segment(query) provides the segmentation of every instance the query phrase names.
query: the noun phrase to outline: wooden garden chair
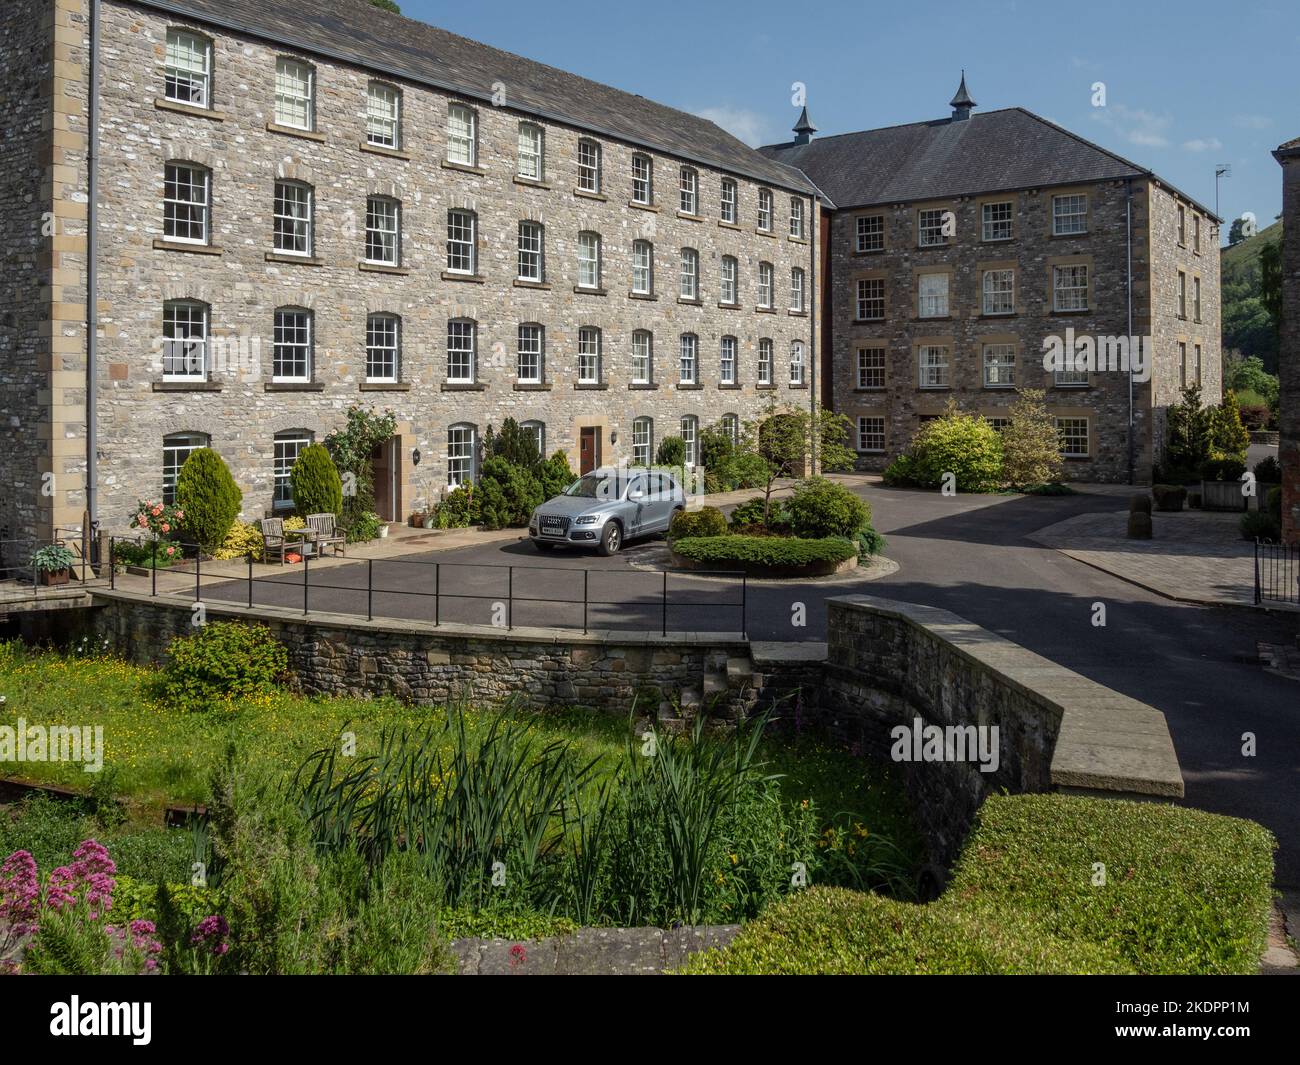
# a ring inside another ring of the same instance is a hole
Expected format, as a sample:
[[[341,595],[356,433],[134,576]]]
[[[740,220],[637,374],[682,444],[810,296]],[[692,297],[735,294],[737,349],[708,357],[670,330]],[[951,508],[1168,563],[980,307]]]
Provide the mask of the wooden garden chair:
[[[336,515],[332,513],[320,513],[307,516],[306,520],[308,529],[314,534],[312,538],[317,545],[316,549],[319,557],[327,546],[332,547],[335,555],[345,554],[346,536],[337,529]]]
[[[284,520],[280,518],[267,518],[259,520],[263,543],[263,557],[266,562],[270,562],[274,556],[282,566],[285,562],[285,554],[288,549],[295,546],[287,541],[284,534]]]

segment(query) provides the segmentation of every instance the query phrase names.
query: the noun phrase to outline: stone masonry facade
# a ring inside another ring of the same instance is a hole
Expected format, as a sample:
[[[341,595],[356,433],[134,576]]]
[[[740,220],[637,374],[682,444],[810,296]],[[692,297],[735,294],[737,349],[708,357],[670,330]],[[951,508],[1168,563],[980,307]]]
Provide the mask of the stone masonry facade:
[[[508,417],[541,425],[545,452],[565,451],[576,470],[584,428],[603,465],[633,459],[633,444],[699,431],[730,415],[743,425],[773,402],[806,408],[816,403],[817,212],[810,186],[793,171],[787,188],[511,109],[506,68],[502,106],[468,99],[117,0],[101,2],[99,199],[98,517],[105,530],[124,528],[138,498],[158,498],[164,489],[164,443],[206,442],[224,457],[243,491],[246,520],[274,512],[277,465],[291,449],[342,426],[350,404],[394,412],[399,428],[388,458],[391,520],[441,497],[453,479],[449,455],[471,439],[468,475],[472,478],[485,433]],[[165,98],[168,29],[189,31],[212,47],[209,106],[185,106]],[[206,238],[182,243],[164,232],[167,164],[179,164],[208,181]],[[207,315],[207,366],[195,381],[163,373],[164,318],[178,308]],[[276,123],[277,61],[284,57],[311,68],[315,115],[304,131]],[[310,192],[310,253],[278,254],[274,245],[277,182]],[[4,362],[4,406],[24,427],[45,402],[30,393],[38,340],[28,337],[26,354]],[[400,140],[395,150],[367,144],[367,98],[373,80],[400,92]],[[289,382],[274,373],[279,309],[310,330],[308,372]],[[365,261],[371,198],[397,205],[399,252],[392,266]],[[368,323],[375,314],[399,323],[396,380],[367,379]],[[50,514],[33,509],[34,456],[20,448],[5,455],[21,488],[9,519],[15,529],[49,528]],[[476,143],[472,165],[449,160],[449,107],[464,104],[474,115]],[[451,271],[449,211],[468,211],[474,223],[472,271]],[[537,223],[543,235],[541,283],[519,280],[520,223]],[[519,177],[520,123],[539,127],[544,147],[541,179]],[[447,355],[452,322],[471,325],[474,370],[452,377]],[[579,140],[599,145],[600,191],[580,189]],[[633,153],[651,159],[652,204],[632,203]],[[633,292],[634,241],[653,248],[651,292]],[[84,22],[83,0],[23,0],[35,11]],[[581,285],[579,233],[598,236],[596,284]],[[634,333],[648,333],[651,371],[645,382],[633,378]],[[520,381],[519,354],[536,337],[542,353],[538,380]],[[682,166],[699,180],[696,213],[679,211]],[[683,248],[694,252],[698,291],[682,296]],[[736,223],[721,221],[723,178],[736,184]],[[723,302],[723,257],[735,265],[736,299]],[[6,40],[3,48],[23,51],[27,66],[44,53],[38,43]],[[29,175],[4,196],[20,197],[32,188],[32,150],[22,154]],[[594,350],[600,367],[579,379],[579,348]],[[769,227],[757,228],[759,189],[773,201]],[[70,487],[57,506],[78,519],[83,505]],[[683,335],[694,345],[694,381],[682,371]],[[49,310],[6,306],[25,326]],[[759,351],[771,352],[770,382],[759,382]],[[759,299],[759,277],[770,268],[770,298]],[[86,167],[65,174],[80,182],[83,220]],[[58,442],[72,453],[86,445],[69,434]],[[734,345],[734,370],[723,374],[723,352]],[[790,232],[794,209],[803,217],[803,236]],[[84,114],[85,83],[72,95]],[[791,294],[799,270],[802,307]]]
[[[1283,468],[1282,538],[1285,543],[1300,543],[1300,137],[1283,145],[1274,153],[1283,170],[1282,324],[1279,365],[1280,387],[1280,414],[1279,459]]]
[[[860,468],[881,470],[906,447],[922,420],[942,413],[949,402],[990,419],[1005,418],[1019,388],[1043,389],[1051,413],[1073,428],[1076,445],[1066,451],[1066,478],[1119,483],[1129,478],[1129,375],[1111,370],[1060,380],[1043,365],[1044,337],[1129,336],[1127,218],[1132,217],[1132,336],[1151,338],[1152,378],[1133,389],[1134,463],[1136,480],[1148,480],[1161,457],[1165,407],[1179,400],[1181,385],[1200,383],[1206,402],[1217,403],[1221,394],[1218,224],[1198,207],[1149,179],[1014,191],[834,212],[827,273],[831,285],[832,405],[865,431],[856,440]],[[1087,267],[1087,310],[1064,312],[1053,309],[1053,268],[1073,265]],[[1056,196],[1086,196],[1087,232],[1068,236],[1052,235],[1052,209]],[[925,211],[951,212],[952,234],[941,246],[919,246],[918,221]],[[919,293],[923,276],[947,275],[947,314],[924,316]],[[983,240],[984,206],[1010,204],[1011,237]],[[858,251],[859,218],[878,219],[884,235],[881,250]],[[994,272],[1012,286],[1007,302],[985,301],[985,276]],[[921,365],[925,348],[944,351],[947,369],[929,382]],[[1011,358],[1010,370],[987,371],[994,351]],[[883,303],[860,304],[859,296],[882,291]],[[1199,317],[1193,301],[1199,280]],[[1187,285],[1180,315],[1180,284]]]

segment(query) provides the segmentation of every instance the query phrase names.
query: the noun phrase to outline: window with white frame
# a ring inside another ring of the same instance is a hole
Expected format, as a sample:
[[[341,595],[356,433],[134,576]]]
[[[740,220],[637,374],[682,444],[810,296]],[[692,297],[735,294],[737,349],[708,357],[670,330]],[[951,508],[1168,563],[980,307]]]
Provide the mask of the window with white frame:
[[[653,246],[649,241],[638,240],[633,243],[632,268],[632,292],[639,295],[648,295],[653,293]]]
[[[398,201],[385,197],[372,196],[367,199],[365,257],[367,262],[398,267],[400,261],[400,206]]]
[[[1059,312],[1083,311],[1088,309],[1088,268],[1086,264],[1053,266],[1053,310]]]
[[[309,431],[298,429],[284,431],[275,435],[273,442],[273,506],[277,509],[285,509],[293,507],[292,485],[290,475],[292,469],[302,451],[312,443],[312,437]]]
[[[653,418],[643,416],[634,419],[632,425],[632,463],[636,466],[650,466],[653,453]]]
[[[724,304],[733,306],[738,304],[738,289],[737,285],[738,269],[738,260],[732,256],[723,256],[720,265],[720,292],[719,301]]]
[[[448,136],[447,159],[450,163],[467,166],[475,166],[477,153],[477,116],[474,110],[462,104],[450,104],[448,111]]]
[[[692,414],[681,417],[680,426],[680,434],[685,446],[685,466],[694,468],[699,462],[699,447],[698,418]]]
[[[870,215],[856,217],[856,251],[860,253],[876,252],[884,250],[884,215]]]
[[[395,382],[399,379],[400,317],[392,314],[376,313],[368,316],[366,342],[366,377],[368,382]]]
[[[462,423],[449,426],[448,430],[447,461],[448,483],[454,487],[468,483],[472,483],[476,476],[475,466],[477,429],[473,425]]]
[[[950,213],[941,209],[929,209],[918,212],[919,245],[923,247],[945,245],[948,241],[948,236],[945,232],[945,216]]]
[[[1184,272],[1178,271],[1178,280],[1177,316],[1181,319],[1186,319],[1187,291],[1187,278]]]
[[[400,123],[401,93],[395,86],[372,80],[368,85],[367,106],[367,143],[372,146],[397,150],[401,147]]]
[[[632,156],[632,201],[638,204],[648,205],[652,204],[653,188],[653,163],[649,156],[638,153]]]
[[[538,420],[530,420],[520,423],[520,428],[524,434],[532,438],[539,457],[545,459],[546,455],[545,446],[545,423]]]
[[[857,351],[857,389],[883,389],[885,385],[885,349],[881,347],[863,347]]]
[[[294,382],[311,381],[312,372],[312,316],[310,311],[299,308],[283,308],[275,310],[274,323],[272,375],[273,381]]]
[[[652,366],[653,336],[649,330],[635,330],[632,335],[632,355],[631,378],[633,384],[648,384],[652,382]]]
[[[803,200],[797,197],[791,197],[790,204],[789,234],[791,238],[800,239],[805,239],[805,216]]]
[[[1013,201],[1000,201],[981,205],[981,239],[985,242],[1007,241],[1013,239]]]
[[[167,240],[186,243],[206,244],[209,240],[210,172],[204,168],[188,163],[167,163],[165,167],[163,232]]]
[[[804,304],[805,296],[805,273],[802,268],[796,267],[791,269],[790,310],[796,312],[803,312],[805,308]]]
[[[771,232],[773,227],[773,193],[767,189],[759,189],[758,194],[757,219],[757,229],[762,232]]]
[[[885,446],[885,420],[883,416],[858,416],[857,421],[857,450],[861,453],[883,453]]]
[[[773,307],[773,265],[766,262],[760,262],[758,269],[758,279],[757,306],[764,309]]]
[[[163,439],[162,502],[170,507],[176,503],[176,486],[180,471],[188,457],[195,451],[210,446],[208,434],[197,432],[183,432],[165,435]]]
[[[740,422],[737,414],[732,413],[728,413],[723,415],[719,421],[719,426],[721,430],[731,442],[734,447],[739,445],[740,439]]]
[[[773,380],[774,342],[769,338],[760,338],[758,345],[757,372],[757,383],[761,386],[772,386]]]
[[[789,382],[791,386],[803,386],[805,382],[805,349],[803,341],[796,340],[791,343],[790,364],[790,377]]]
[[[733,179],[723,178],[721,182],[720,203],[720,220],[725,223],[736,224],[738,219],[738,189],[737,184]]]
[[[885,281],[881,278],[871,278],[867,279],[859,279],[857,283],[856,314],[857,319],[862,321],[881,320],[885,317]]]
[[[983,382],[985,387],[994,388],[1015,387],[1015,345],[1011,343],[988,343],[983,345]]]
[[[1007,417],[992,416],[984,418],[995,431],[1001,433],[1010,423],[1011,419]]]
[[[578,286],[584,288],[599,289],[601,281],[601,241],[598,233],[587,231],[578,233]]]
[[[1059,370],[1054,372],[1054,386],[1065,388],[1079,388],[1089,386],[1089,374],[1087,370]]]
[[[947,317],[949,313],[949,275],[944,272],[918,275],[918,318],[932,318]]]
[[[541,283],[543,279],[543,228],[541,224],[529,221],[521,221],[518,228],[518,279]]]
[[[699,298],[698,271],[699,262],[697,250],[690,248],[682,248],[681,253],[680,280],[680,298],[687,300],[695,300]]]
[[[1088,419],[1084,417],[1058,417],[1056,421],[1061,455],[1065,457],[1087,457],[1089,453],[1089,432]]]
[[[698,337],[691,333],[681,334],[680,341],[680,384],[697,384],[698,352]]]
[[[1015,310],[1014,297],[1014,269],[984,270],[982,284],[982,313],[986,315],[1006,315],[1013,314]]]
[[[1184,206],[1180,204],[1177,207],[1177,222],[1178,244],[1185,247],[1186,241],[1186,211]]]
[[[578,382],[582,384],[599,384],[601,380],[601,330],[596,327],[585,326],[578,330]]]
[[[733,336],[722,336],[720,344],[720,384],[730,385],[736,383],[737,343],[737,338]]]
[[[206,380],[208,368],[209,311],[206,304],[190,300],[165,301],[163,308],[163,380]]]
[[[519,383],[530,383],[539,384],[543,382],[544,360],[544,332],[542,326],[532,323],[519,325],[517,347],[517,375]]]
[[[452,383],[474,383],[476,368],[476,323],[468,319],[453,319],[448,322],[447,337],[447,382]]]
[[[518,176],[528,179],[539,181],[544,179],[544,130],[534,123],[520,122],[518,132],[518,149],[517,172]]]
[[[309,64],[281,56],[277,59],[276,72],[275,121],[280,126],[312,131],[314,124],[314,105],[315,71]]]
[[[448,212],[447,231],[447,272],[474,276],[476,269],[476,217],[473,211],[453,209]]]
[[[699,180],[698,173],[694,168],[683,165],[680,169],[679,186],[679,211],[684,214],[691,215],[698,215],[698,208]]]
[[[919,348],[919,380],[921,388],[947,388],[950,382],[949,352],[947,346],[935,345],[924,345]]]
[[[166,35],[165,76],[165,96],[167,100],[195,107],[207,108],[211,106],[211,85],[212,43],[206,38],[184,30],[169,28]]]
[[[587,139],[583,139],[578,142],[578,188],[582,191],[599,195],[601,184],[601,147],[597,142]]]
[[[1197,324],[1201,322],[1201,279],[1198,277],[1193,277],[1193,312],[1194,320]]]
[[[310,186],[299,182],[277,181],[274,187],[273,222],[273,247],[277,253],[305,256],[312,255],[313,207],[313,191]]]
[[[1053,223],[1053,235],[1060,236],[1086,233],[1088,207],[1086,194],[1054,195],[1052,201]]]

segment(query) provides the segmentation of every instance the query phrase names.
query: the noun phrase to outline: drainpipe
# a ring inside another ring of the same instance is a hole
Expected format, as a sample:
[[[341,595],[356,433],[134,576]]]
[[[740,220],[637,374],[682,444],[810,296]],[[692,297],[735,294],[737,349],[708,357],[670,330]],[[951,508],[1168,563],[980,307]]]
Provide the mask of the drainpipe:
[[[1132,257],[1132,178],[1127,178],[1126,183],[1126,238],[1127,244],[1126,257],[1127,335],[1129,339],[1130,349],[1133,341],[1133,280]],[[1132,364],[1131,358],[1128,376],[1128,469],[1129,485],[1135,485],[1135,447],[1134,410],[1134,386]],[[1154,358],[1154,352],[1150,352],[1149,357]]]
[[[817,393],[820,364],[817,353],[817,288],[821,281],[817,266],[821,240],[821,227],[822,221],[819,196],[810,197],[810,214],[816,212],[816,227],[809,227],[814,236],[810,241],[810,261],[808,290],[810,333],[809,337],[808,380],[810,395],[810,413],[814,429],[817,425],[818,413]],[[816,473],[820,440],[818,431],[814,431],[810,446],[811,473]]]
[[[88,67],[89,85],[88,89],[87,184],[88,205],[87,222],[87,300],[86,325],[87,333],[86,404],[86,439],[87,457],[86,480],[86,509],[92,528],[83,530],[83,536],[88,542],[98,527],[97,457],[97,333],[98,329],[97,298],[97,192],[99,97],[97,87],[100,43],[99,0],[89,0],[90,49]]]

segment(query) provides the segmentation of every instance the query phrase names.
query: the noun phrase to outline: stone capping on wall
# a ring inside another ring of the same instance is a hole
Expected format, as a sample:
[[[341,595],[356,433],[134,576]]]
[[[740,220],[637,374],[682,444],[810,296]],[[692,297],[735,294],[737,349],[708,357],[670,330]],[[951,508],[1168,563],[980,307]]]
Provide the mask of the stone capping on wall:
[[[861,595],[837,597],[828,601],[828,632],[836,633],[836,612],[863,612],[893,618],[940,644],[939,651],[961,657],[992,678],[993,683],[1035,704],[1057,735],[1050,756],[1050,786],[1057,789],[1180,798],[1184,795],[1183,779],[1164,715],[1154,708],[1115,691],[944,610]],[[910,677],[891,678],[920,702],[927,694],[913,689]],[[829,657],[831,666],[853,665],[837,662],[833,638]]]

